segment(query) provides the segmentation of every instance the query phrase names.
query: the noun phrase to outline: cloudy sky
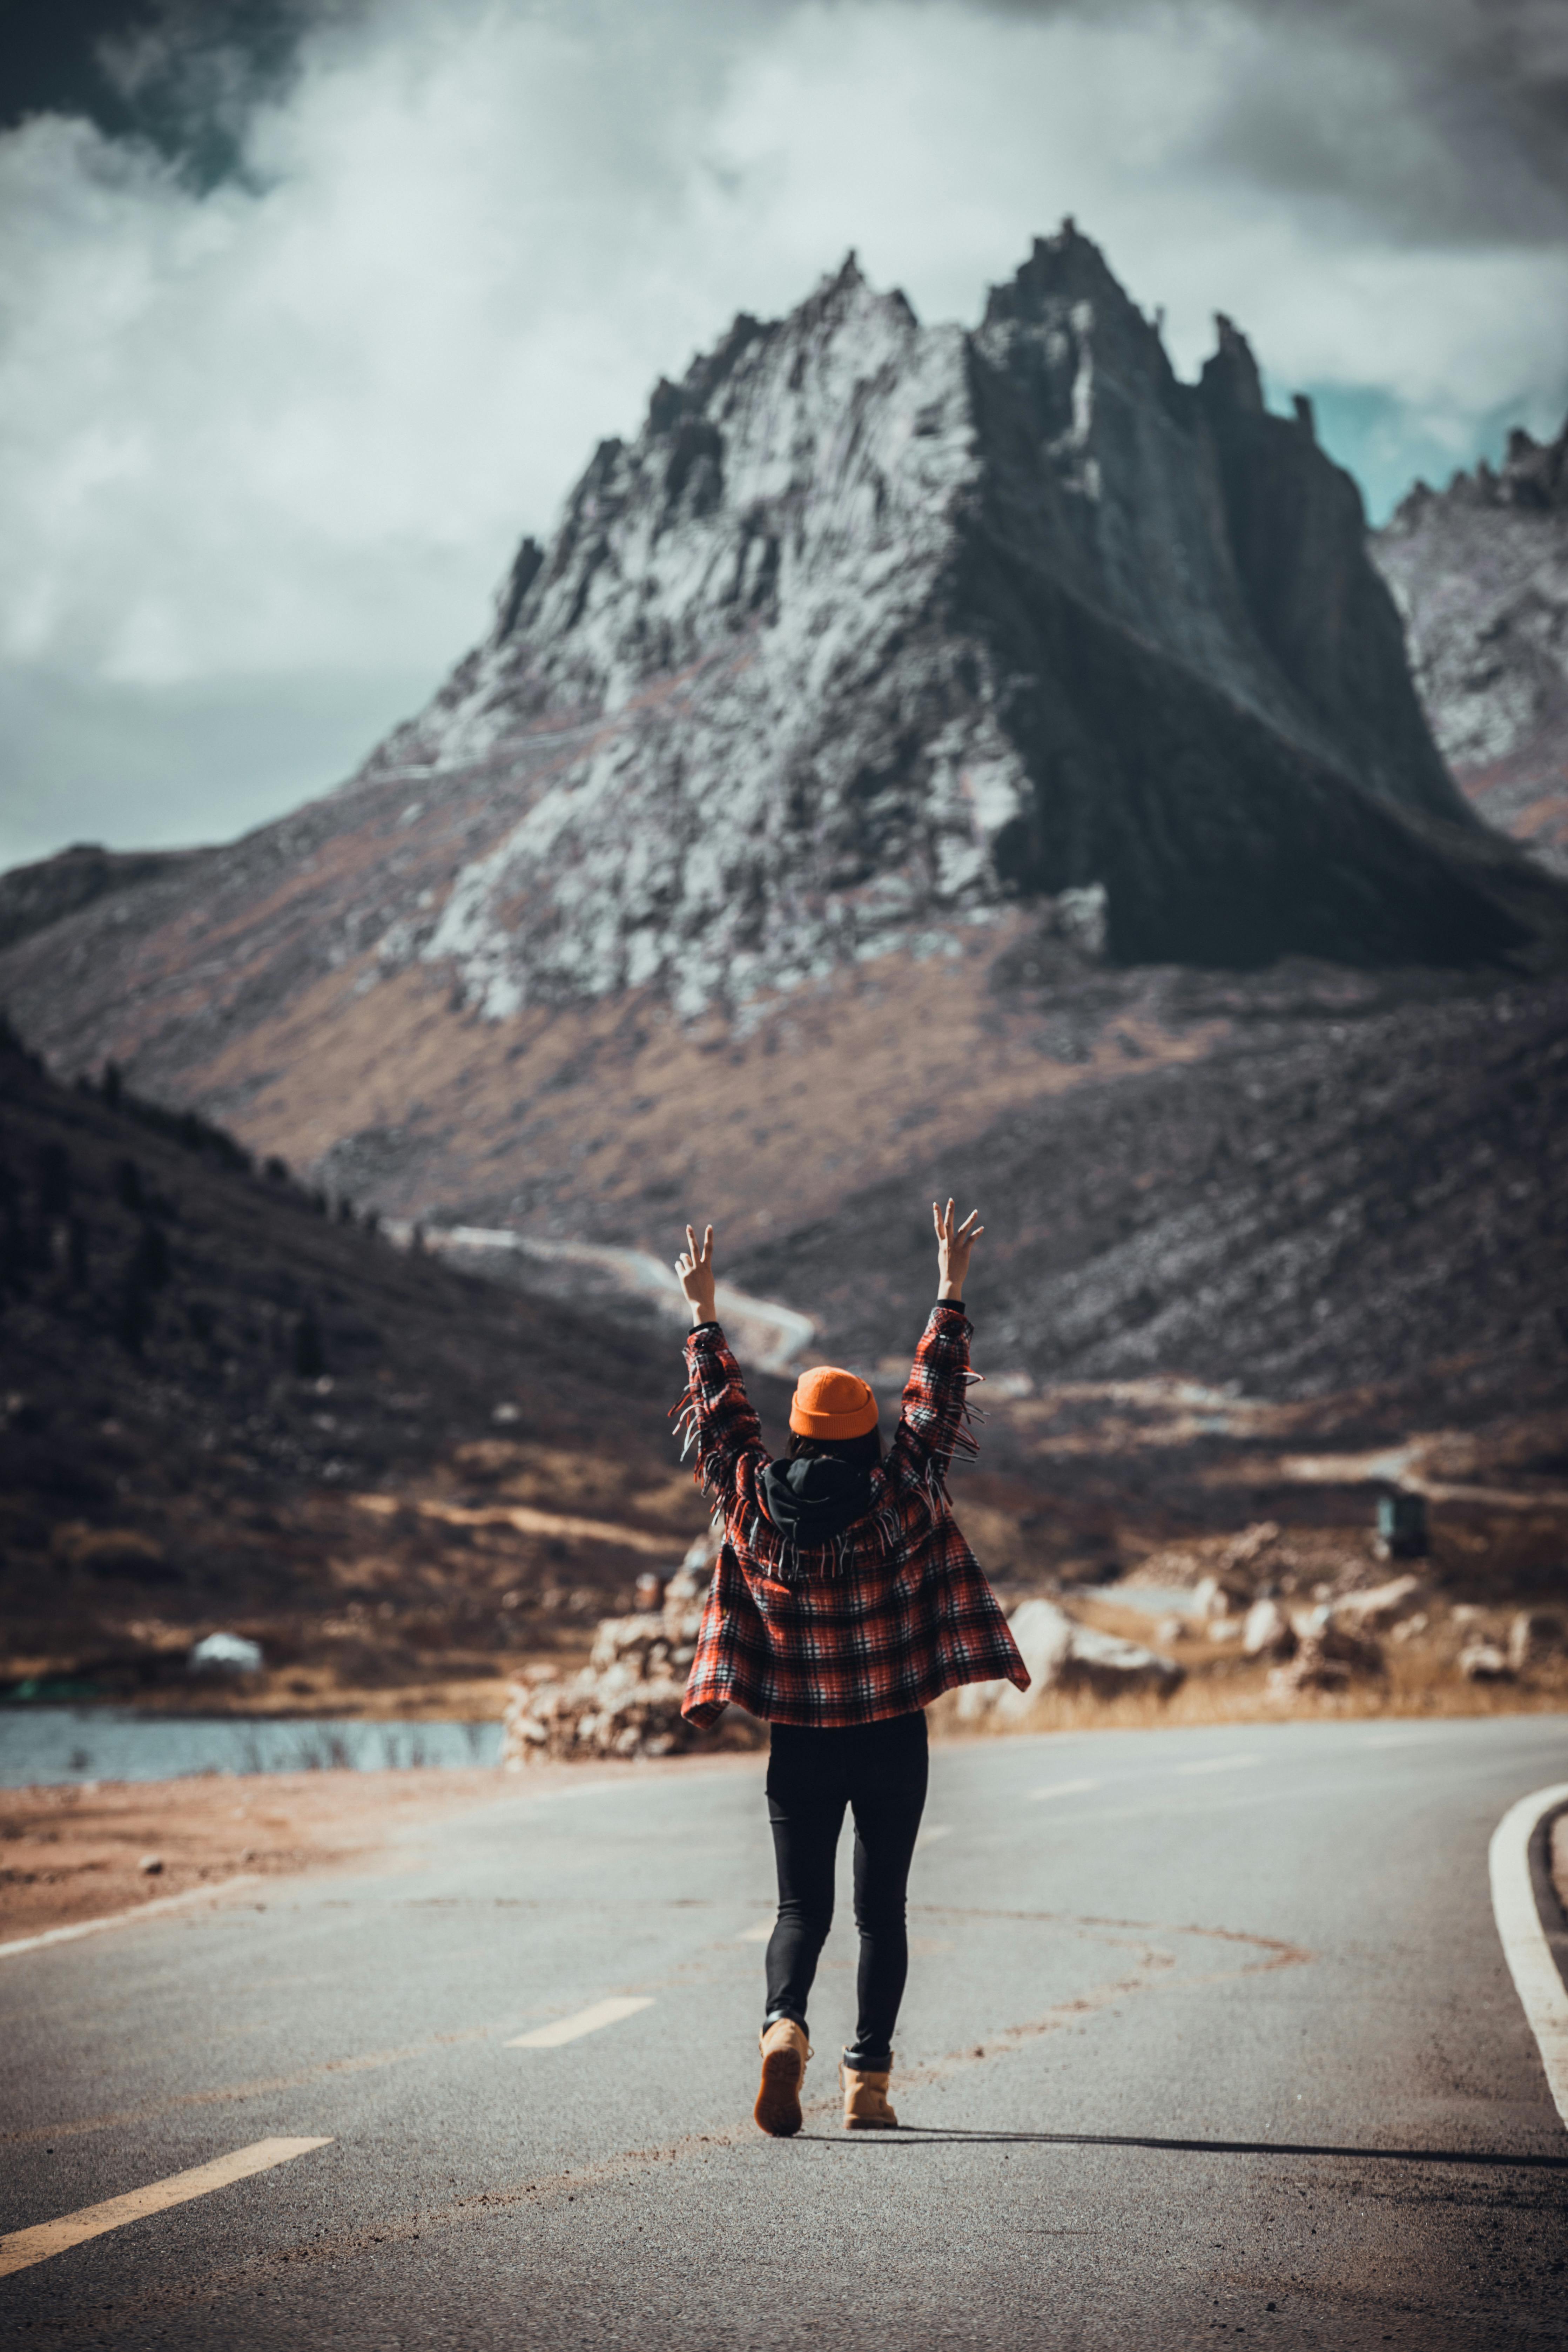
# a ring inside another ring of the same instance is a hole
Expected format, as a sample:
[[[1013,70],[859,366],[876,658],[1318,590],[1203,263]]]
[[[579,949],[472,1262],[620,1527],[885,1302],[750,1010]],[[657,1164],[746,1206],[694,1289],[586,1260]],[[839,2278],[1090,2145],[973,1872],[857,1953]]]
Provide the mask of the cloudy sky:
[[[1496,452],[1510,422],[1554,433],[1568,404],[1568,12],[1560,0],[53,0],[10,15],[0,110],[0,866],[80,839],[164,845],[226,837],[339,782],[484,629],[492,592],[522,530],[543,531],[598,436],[637,429],[654,377],[677,373],[742,309],[778,314],[855,247],[874,282],[902,285],[923,318],[976,319],[987,285],[1070,211],[1144,307],[1163,305],[1177,368],[1195,373],[1221,309],[1247,328],[1277,401],[1312,391],[1323,436],[1382,516],[1410,481]]]

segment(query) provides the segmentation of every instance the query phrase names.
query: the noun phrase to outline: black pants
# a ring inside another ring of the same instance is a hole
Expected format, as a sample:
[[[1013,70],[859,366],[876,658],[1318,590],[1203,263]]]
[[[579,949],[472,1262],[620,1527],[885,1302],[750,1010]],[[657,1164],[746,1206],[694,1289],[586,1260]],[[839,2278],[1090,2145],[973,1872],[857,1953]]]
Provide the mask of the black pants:
[[[928,1772],[927,1727],[923,1712],[918,1711],[862,1727],[830,1731],[773,1726],[766,1790],[777,1867],[780,1914],[766,1953],[768,2024],[786,2016],[806,2028],[806,2002],[833,1915],[836,1854],[847,1802],[855,1820],[854,1909],[860,1937],[858,2032],[846,2055],[850,2063],[871,2069],[887,2067],[908,1965],[905,1906],[908,1874],[925,1800]]]

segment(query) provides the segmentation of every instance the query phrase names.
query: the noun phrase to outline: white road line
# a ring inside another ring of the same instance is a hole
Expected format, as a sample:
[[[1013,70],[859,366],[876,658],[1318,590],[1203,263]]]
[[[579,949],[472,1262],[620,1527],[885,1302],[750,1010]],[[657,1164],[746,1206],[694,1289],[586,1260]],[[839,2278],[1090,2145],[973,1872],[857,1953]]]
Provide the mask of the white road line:
[[[206,2195],[235,2181],[271,2168],[332,2142],[330,2137],[266,2138],[216,2160],[57,2220],[0,2237],[0,2277],[17,2272],[154,2212]]]
[[[1053,1800],[1060,1797],[1092,1792],[1100,1787],[1100,1781],[1093,1779],[1072,1779],[1037,1788],[1027,1792],[1029,1799],[1036,1801]]]
[[[915,1844],[918,1850],[951,1834],[952,1825],[934,1824],[922,1829],[918,1834]]]
[[[1178,1774],[1187,1776],[1242,1769],[1257,1764],[1262,1760],[1256,1753],[1215,1757],[1174,1766],[1172,1769]]]
[[[773,1920],[767,1920],[747,1927],[739,1934],[735,1940],[747,1943],[765,1943],[771,1939],[774,1924]]]
[[[1560,2116],[1568,2126],[1568,1990],[1544,1929],[1531,1867],[1531,1839],[1543,1815],[1568,1804],[1568,1782],[1539,1790],[1521,1800],[1501,1818],[1490,1843],[1489,1862],[1494,1915],[1503,1949],[1525,2013],[1539,2047],[1547,2081]]]
[[[505,2046],[518,2048],[554,2048],[598,2031],[653,2005],[652,1997],[610,1997],[570,2016],[509,2040]]]
[[[97,1933],[261,1883],[260,1874],[240,1874],[169,1896],[157,1898],[130,1909],[0,1943],[0,1959]]]

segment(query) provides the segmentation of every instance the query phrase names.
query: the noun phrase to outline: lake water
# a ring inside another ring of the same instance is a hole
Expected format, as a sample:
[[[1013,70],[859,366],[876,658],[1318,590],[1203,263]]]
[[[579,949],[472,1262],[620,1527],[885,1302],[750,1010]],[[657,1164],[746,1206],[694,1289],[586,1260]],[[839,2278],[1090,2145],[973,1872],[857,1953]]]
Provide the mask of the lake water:
[[[495,1765],[500,1760],[502,1733],[500,1723],[402,1722],[153,1717],[130,1710],[42,1706],[0,1706],[0,1787],[89,1782],[159,1780],[203,1773],[238,1774],[336,1768],[366,1769]]]

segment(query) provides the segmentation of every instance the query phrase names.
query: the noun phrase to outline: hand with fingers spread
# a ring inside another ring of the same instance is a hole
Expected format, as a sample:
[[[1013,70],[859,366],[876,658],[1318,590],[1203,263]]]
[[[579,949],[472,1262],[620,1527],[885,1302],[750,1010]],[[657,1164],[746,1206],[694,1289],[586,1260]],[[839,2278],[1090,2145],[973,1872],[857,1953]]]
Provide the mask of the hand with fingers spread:
[[[673,1262],[684,1293],[691,1306],[693,1327],[716,1320],[715,1277],[713,1267],[714,1230],[710,1224],[706,1227],[703,1240],[700,1247],[692,1226],[686,1226],[688,1248]]]
[[[950,1197],[944,1212],[935,1202],[932,1205],[939,1255],[939,1299],[962,1300],[972,1249],[984,1229],[977,1223],[978,1212],[973,1210],[961,1225],[955,1223],[954,1203]]]

